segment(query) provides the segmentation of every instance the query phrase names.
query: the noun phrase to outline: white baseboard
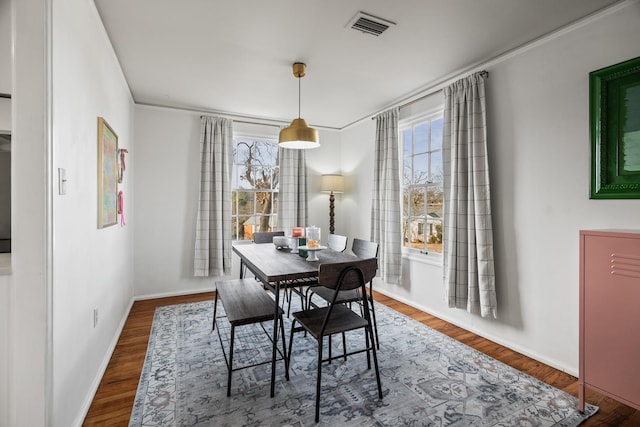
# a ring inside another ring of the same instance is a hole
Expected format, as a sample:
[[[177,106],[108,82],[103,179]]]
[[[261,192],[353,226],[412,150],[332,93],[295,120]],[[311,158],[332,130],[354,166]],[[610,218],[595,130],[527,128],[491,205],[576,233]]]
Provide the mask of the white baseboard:
[[[127,320],[134,302],[134,298],[129,302],[129,306],[125,312],[116,331],[103,360],[90,388],[90,392],[85,400],[83,404],[78,418],[74,421],[72,425],[77,427],[81,427],[92,403],[101,381],[105,373],[112,356],[114,352]]]
[[[193,294],[198,294],[202,293],[213,292],[215,289],[206,289],[199,288],[195,289],[178,291],[175,291],[163,293],[151,294],[134,296],[133,301],[140,301],[152,299],[163,298]]]
[[[475,334],[504,346],[510,349],[554,368],[578,378],[578,372],[555,361],[550,360],[535,352],[508,341],[501,338],[469,326],[464,325],[440,312],[436,312],[413,301],[395,294],[387,290],[383,290],[378,288],[375,291],[429,314],[445,321]]]

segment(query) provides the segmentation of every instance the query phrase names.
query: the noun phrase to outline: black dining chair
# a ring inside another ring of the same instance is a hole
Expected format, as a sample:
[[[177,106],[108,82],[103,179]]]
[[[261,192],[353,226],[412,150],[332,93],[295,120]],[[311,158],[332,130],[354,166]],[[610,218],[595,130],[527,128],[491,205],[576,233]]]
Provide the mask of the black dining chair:
[[[324,337],[329,337],[329,345],[332,335],[360,329],[365,329],[365,347],[347,352],[345,348],[344,356],[367,352],[367,368],[371,370],[371,353],[373,357],[379,399],[383,398],[376,350],[368,301],[366,294],[366,283],[372,280],[376,273],[377,267],[377,258],[370,258],[338,263],[329,263],[319,265],[318,285],[334,290],[334,298],[328,306],[312,308],[292,313],[292,321],[289,345],[287,367],[291,366],[291,357],[294,333],[305,331],[317,341],[317,371],[315,421],[319,422],[320,406],[322,363],[343,356],[332,357],[329,350],[329,358],[323,358],[323,345]],[[351,291],[358,290],[361,297],[362,310],[361,314],[352,310],[345,305],[336,303],[336,297],[342,291]]]
[[[370,258],[377,258],[379,246],[376,242],[355,238],[352,243],[352,247],[351,251],[359,258],[367,259]],[[315,294],[327,303],[332,302],[336,291],[326,287],[318,286],[309,289],[306,305],[311,307],[312,303],[312,298]],[[373,324],[376,346],[378,350],[380,349],[379,340],[373,295],[373,276],[369,282],[369,288],[366,294],[371,307],[371,312],[373,319]],[[335,300],[336,303],[343,304],[350,304],[359,301],[361,297],[358,289],[346,291],[347,290],[340,291],[338,296]]]
[[[344,252],[347,247],[348,239],[346,236],[335,234],[329,234],[327,240],[327,246],[331,249],[340,252]]]

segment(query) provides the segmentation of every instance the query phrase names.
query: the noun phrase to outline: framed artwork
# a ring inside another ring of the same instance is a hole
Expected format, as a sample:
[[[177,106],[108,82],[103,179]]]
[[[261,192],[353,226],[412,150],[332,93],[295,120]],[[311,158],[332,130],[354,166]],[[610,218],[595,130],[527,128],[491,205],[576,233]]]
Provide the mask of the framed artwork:
[[[117,162],[118,138],[116,134],[113,130],[103,118],[99,116],[98,121],[98,228],[103,228],[117,223],[117,196],[118,166]]]
[[[640,199],[640,57],[611,66],[590,73],[590,121],[592,162],[590,199]]]

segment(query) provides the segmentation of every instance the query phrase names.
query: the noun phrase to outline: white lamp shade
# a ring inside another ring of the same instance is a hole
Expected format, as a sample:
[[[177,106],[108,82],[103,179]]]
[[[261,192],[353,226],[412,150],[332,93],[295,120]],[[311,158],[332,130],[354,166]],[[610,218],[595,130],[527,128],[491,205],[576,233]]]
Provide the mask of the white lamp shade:
[[[322,175],[321,180],[320,191],[327,193],[344,193],[344,179],[342,175],[332,174]]]

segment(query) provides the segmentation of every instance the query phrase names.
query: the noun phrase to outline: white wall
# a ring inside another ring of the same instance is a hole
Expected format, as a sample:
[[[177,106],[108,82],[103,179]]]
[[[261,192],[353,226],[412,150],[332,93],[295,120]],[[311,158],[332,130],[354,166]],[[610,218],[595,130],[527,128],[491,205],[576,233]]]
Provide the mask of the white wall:
[[[133,298],[134,213],[135,197],[134,192],[135,150],[133,137],[134,107],[132,97],[93,2],[81,0],[67,0],[53,2],[53,114],[54,178],[58,168],[66,169],[67,195],[58,195],[56,182],[52,188],[54,213],[53,326],[54,357],[53,362],[53,426],[80,425],[105,367]],[[122,183],[117,187],[125,195],[125,217],[128,221],[125,228],[115,225],[101,229],[97,227],[98,184],[97,179],[97,128],[99,115],[106,120],[118,136],[118,146],[129,150],[126,162],[127,169]],[[94,328],[93,309],[98,308],[98,325]]]
[[[10,270],[6,264],[10,264],[10,255],[3,254],[0,260],[0,426],[8,426],[9,420],[9,385],[10,381],[8,369],[9,351],[9,305],[11,276],[9,276]],[[11,93],[11,12],[10,14],[11,4],[10,0],[0,0],[0,93]],[[0,98],[0,133],[11,131],[11,120],[10,99]],[[0,190],[0,206],[7,206],[6,197],[10,197],[10,192]],[[0,175],[7,168],[3,164],[0,168]],[[0,214],[0,218],[6,218],[6,214]],[[8,155],[0,154],[3,158]]]
[[[11,94],[11,43],[11,0],[0,0],[0,93]]]
[[[50,112],[46,91],[48,39],[45,0],[21,0],[12,2],[15,19],[12,24],[15,29],[14,76],[12,88],[12,106],[14,113],[12,120],[12,215],[12,275],[9,279],[10,288],[7,305],[9,313],[9,344],[7,349],[9,369],[8,413],[6,417],[9,426],[45,426],[48,408],[47,395],[51,376],[49,370],[47,352],[49,348],[48,317],[49,263],[50,246],[48,238],[49,224],[47,193],[48,167],[47,149],[50,145],[47,122]]]
[[[590,160],[588,75],[590,71],[640,56],[640,5],[636,2],[622,10],[575,29],[488,67],[490,75],[486,84],[488,101],[489,139],[497,278],[498,320],[486,320],[460,310],[447,308],[443,296],[442,267],[414,261],[404,263],[405,282],[401,285],[380,285],[379,289],[426,311],[576,375],[578,368],[578,230],[585,228],[640,228],[640,200],[589,200]],[[348,170],[360,153],[373,153],[374,126],[368,121],[343,132],[342,168]],[[364,193],[346,207],[351,218],[357,218],[371,186],[372,161],[357,162],[357,180]],[[369,222],[353,219],[349,228],[367,236]]]

